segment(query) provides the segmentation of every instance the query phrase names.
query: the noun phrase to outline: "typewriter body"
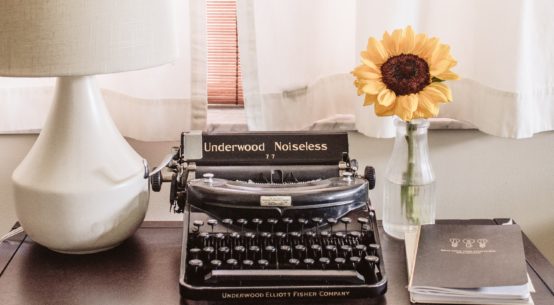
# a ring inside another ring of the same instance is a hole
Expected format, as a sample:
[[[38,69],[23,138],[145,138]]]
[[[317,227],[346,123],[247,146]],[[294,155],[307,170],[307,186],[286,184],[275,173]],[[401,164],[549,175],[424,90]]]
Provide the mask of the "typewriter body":
[[[369,201],[368,192],[375,184],[373,167],[366,167],[362,176],[358,173],[357,162],[348,156],[348,138],[346,133],[267,133],[211,134],[193,132],[182,134],[181,147],[175,148],[166,169],[152,176],[153,190],[159,190],[163,181],[171,182],[170,201],[173,210],[184,214],[180,281],[182,297],[190,299],[247,300],[289,298],[376,297],[385,293],[387,284],[374,211]]]

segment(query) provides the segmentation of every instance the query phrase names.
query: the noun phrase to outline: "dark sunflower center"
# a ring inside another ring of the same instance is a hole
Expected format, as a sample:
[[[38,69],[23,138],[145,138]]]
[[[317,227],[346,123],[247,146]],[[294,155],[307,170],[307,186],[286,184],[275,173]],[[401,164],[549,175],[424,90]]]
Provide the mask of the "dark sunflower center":
[[[381,66],[382,79],[385,85],[397,95],[406,95],[421,92],[430,82],[429,66],[425,60],[413,54],[401,54],[390,58]]]

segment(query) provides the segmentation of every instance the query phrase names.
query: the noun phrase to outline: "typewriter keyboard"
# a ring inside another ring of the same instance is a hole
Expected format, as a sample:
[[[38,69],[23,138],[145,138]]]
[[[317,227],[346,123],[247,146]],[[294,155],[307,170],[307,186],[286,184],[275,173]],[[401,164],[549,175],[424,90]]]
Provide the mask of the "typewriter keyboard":
[[[200,212],[190,214],[188,234],[186,238],[185,281],[192,286],[213,287],[236,287],[293,286],[297,285],[329,287],[334,285],[375,287],[384,282],[384,272],[381,261],[381,252],[376,233],[375,213],[365,208],[338,219],[319,217],[293,219],[289,217],[263,219],[259,218],[217,219]]]

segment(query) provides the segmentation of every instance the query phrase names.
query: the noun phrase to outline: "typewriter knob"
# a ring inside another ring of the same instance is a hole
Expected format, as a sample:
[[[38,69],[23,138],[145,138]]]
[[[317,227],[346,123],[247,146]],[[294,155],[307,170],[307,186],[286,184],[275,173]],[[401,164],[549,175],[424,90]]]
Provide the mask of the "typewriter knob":
[[[158,171],[150,177],[150,181],[152,188],[153,191],[155,192],[159,192],[161,189],[162,182],[162,178],[161,171]],[[154,167],[152,171],[156,171],[156,167]]]
[[[375,187],[376,182],[375,173],[375,169],[371,166],[366,166],[364,170],[364,176],[367,181],[368,181],[369,189],[374,189]]]
[[[204,182],[207,183],[212,183],[213,181],[214,174],[212,173],[205,173],[203,174]]]

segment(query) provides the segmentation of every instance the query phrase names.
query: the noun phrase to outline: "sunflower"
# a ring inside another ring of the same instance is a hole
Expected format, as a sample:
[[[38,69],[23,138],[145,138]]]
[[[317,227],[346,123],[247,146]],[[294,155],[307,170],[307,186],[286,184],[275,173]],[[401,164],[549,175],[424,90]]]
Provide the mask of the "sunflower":
[[[450,53],[450,47],[444,44],[440,44],[438,38],[428,38],[426,34],[415,34],[410,25],[407,28],[394,30],[391,35],[385,31],[381,41],[371,37],[368,42],[367,49],[361,53],[362,64],[355,68],[352,73],[356,78],[354,83],[358,91],[358,95],[365,94],[364,106],[373,104],[375,112],[378,116],[385,116],[396,115],[406,122],[413,119],[434,117],[439,113],[439,104],[451,101],[452,97],[450,90],[442,81],[459,79],[458,75],[449,70],[458,63]]]

